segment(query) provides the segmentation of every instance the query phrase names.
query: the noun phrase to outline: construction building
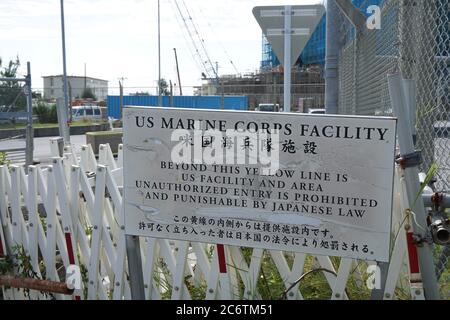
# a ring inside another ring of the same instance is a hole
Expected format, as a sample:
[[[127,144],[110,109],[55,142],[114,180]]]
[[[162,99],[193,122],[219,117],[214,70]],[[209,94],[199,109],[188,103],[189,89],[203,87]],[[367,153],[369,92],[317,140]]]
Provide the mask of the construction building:
[[[263,34],[262,39],[262,58],[259,72],[252,73],[241,75],[229,75],[221,76],[219,80],[215,79],[208,80],[197,92],[197,94],[206,95],[247,95],[249,104],[249,110],[253,110],[261,103],[272,103],[283,106],[283,81],[284,71],[270,44]],[[324,100],[325,84],[323,74],[323,69],[325,62],[325,37],[326,19],[325,15],[320,22],[293,68],[291,77],[292,85],[291,91],[292,95],[292,101],[291,112],[306,112],[311,108],[324,108]]]
[[[210,79],[197,90],[198,95],[244,95],[248,96],[250,110],[254,109],[260,103],[275,103],[283,106],[283,69],[270,44],[263,34],[262,39],[262,57],[259,71],[251,74],[222,76],[218,79]],[[292,102],[291,111],[296,112],[306,112],[311,108],[324,108],[324,100],[325,88],[324,73],[326,49],[326,13],[322,18],[296,62],[292,70]],[[352,0],[353,4],[357,7],[367,16],[367,6],[380,4],[380,0]],[[345,37],[353,38],[355,34],[349,34]]]
[[[273,69],[256,73],[252,73],[241,75],[230,75],[220,77],[220,84],[211,79],[200,87],[196,94],[209,95],[239,96],[243,95],[248,97],[249,110],[253,110],[261,103],[273,103],[283,106],[283,70],[281,66]],[[319,66],[310,66],[306,67],[297,67],[292,69],[292,112],[307,112],[309,108],[320,108],[324,106],[324,93],[325,87],[322,70]]]

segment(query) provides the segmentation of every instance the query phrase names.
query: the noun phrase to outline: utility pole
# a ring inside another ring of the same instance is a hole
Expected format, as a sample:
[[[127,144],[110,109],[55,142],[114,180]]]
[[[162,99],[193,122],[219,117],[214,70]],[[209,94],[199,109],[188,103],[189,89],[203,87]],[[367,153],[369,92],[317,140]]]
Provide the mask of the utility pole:
[[[26,130],[26,171],[28,171],[28,166],[33,165],[34,143],[33,120],[32,113],[33,110],[32,105],[32,94],[31,71],[31,67],[30,62],[27,62],[27,74],[26,78],[27,94],[27,106],[28,118]]]
[[[182,93],[181,79],[180,77],[179,66],[178,61],[176,48],[172,49],[174,50],[176,65],[177,74],[178,78],[178,81],[180,96],[184,95]]]
[[[338,114],[338,109],[339,86],[338,79],[338,65],[339,43],[339,9],[334,0],[332,1],[328,0],[327,3],[326,35],[326,52],[325,75],[325,105],[327,114]]]
[[[119,77],[118,79],[120,84],[122,85],[119,85],[123,88],[121,89],[125,88],[124,83],[125,79],[126,80],[128,79],[125,77]]]
[[[163,106],[162,100],[161,85],[161,51],[160,26],[160,0],[158,0],[158,106],[161,107]]]
[[[174,107],[173,102],[173,87],[172,80],[170,80],[170,97],[169,106],[173,108]]]
[[[64,11],[64,0],[60,0],[61,18],[62,43],[63,59],[63,84],[64,98],[63,111],[65,116],[59,118],[58,120],[66,119],[66,123],[60,123],[60,127],[66,128],[66,130],[70,130],[67,128],[68,124],[67,122],[68,116],[68,108],[69,104],[68,91],[67,72],[66,63],[66,53],[65,34]],[[70,134],[66,134],[64,144],[70,144]]]
[[[273,80],[272,78],[273,82],[273,102],[275,108],[277,104],[277,92],[276,87],[277,85],[276,74],[272,69]]]
[[[218,79],[221,90],[221,109],[224,110],[225,108],[225,90],[224,86],[223,81],[220,80],[220,78]]]
[[[292,38],[291,33],[292,31],[291,26],[292,12],[292,8],[290,5],[286,5],[284,11],[284,19],[285,17],[284,26],[284,108],[283,112],[291,112],[291,42]]]
[[[68,118],[70,123],[71,123],[73,119],[72,114],[72,109],[73,111],[72,104],[72,87],[70,82],[68,83],[69,91],[69,116]]]
[[[120,96],[120,118],[122,118],[122,114],[124,105],[123,100],[123,78],[124,80],[123,76],[121,79],[122,79],[121,81],[119,77]]]
[[[86,91],[87,87],[87,76],[86,67],[86,63],[84,63],[84,91]]]

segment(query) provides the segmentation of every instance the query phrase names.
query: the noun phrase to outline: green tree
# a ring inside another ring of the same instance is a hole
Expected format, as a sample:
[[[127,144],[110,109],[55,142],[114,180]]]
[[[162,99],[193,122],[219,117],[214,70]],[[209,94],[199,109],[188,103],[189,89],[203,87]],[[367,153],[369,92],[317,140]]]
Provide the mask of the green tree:
[[[97,98],[90,87],[84,89],[82,95],[82,99],[90,99],[97,100]]]
[[[0,107],[2,106],[11,107],[10,111],[14,111],[23,110],[26,105],[26,98],[23,93],[23,89],[22,84],[17,82],[11,81],[2,81],[0,84]],[[20,63],[19,56],[15,58],[17,59],[9,61],[8,65],[4,67],[2,65],[2,60],[0,57],[0,77],[5,78],[16,78],[18,69],[20,67]]]
[[[161,95],[166,96],[170,95],[169,86],[167,82],[164,78],[161,78],[159,82],[159,88]]]
[[[33,110],[34,114],[37,116],[39,123],[57,123],[58,121],[57,116],[56,105],[48,105],[41,101],[42,102],[38,102],[38,104]]]

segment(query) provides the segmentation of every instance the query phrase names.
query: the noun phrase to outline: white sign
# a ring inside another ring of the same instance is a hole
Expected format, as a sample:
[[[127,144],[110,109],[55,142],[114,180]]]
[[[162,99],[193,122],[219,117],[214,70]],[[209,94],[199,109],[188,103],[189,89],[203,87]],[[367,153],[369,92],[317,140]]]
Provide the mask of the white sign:
[[[124,112],[124,184],[126,233],[134,235],[274,249],[388,262],[390,241],[396,125],[395,118],[378,118],[256,112],[216,111],[143,107],[125,107]]]
[[[291,29],[289,30],[292,39],[291,44],[291,64],[294,65],[297,59],[305,47],[319,23],[325,13],[325,7],[322,5],[304,5],[300,6],[290,6],[291,10],[290,14],[287,15],[291,17]],[[253,8],[253,14],[267,39],[271,45],[279,61],[284,65],[284,52],[285,48],[284,39],[285,31],[286,6],[258,6]]]

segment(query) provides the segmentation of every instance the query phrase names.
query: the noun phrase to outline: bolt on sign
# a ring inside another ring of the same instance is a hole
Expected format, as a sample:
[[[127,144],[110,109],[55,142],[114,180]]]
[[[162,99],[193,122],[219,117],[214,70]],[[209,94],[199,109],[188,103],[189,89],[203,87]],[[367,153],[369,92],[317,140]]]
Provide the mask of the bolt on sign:
[[[383,117],[371,118],[367,117],[197,110],[145,107],[125,107],[124,112],[124,184],[126,233],[133,235],[291,251],[385,262],[389,260],[396,129],[396,119]]]

